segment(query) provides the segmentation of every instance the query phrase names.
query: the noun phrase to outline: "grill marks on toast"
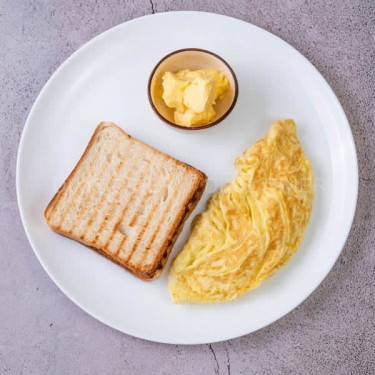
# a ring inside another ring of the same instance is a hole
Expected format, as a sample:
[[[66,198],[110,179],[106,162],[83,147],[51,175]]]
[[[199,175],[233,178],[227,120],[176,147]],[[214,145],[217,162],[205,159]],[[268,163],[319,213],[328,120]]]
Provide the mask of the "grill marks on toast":
[[[89,174],[93,171],[89,168],[87,168],[84,178],[82,178],[78,186],[72,193],[73,195],[65,208],[65,209],[62,214],[59,222],[57,226],[58,227],[62,228],[67,217],[69,212],[70,212],[80,194]],[[99,148],[93,158],[93,161],[88,161],[89,166],[90,165],[95,164],[98,160],[101,152],[100,147]],[[65,197],[61,195],[60,200],[64,198]]]
[[[127,258],[126,256],[126,261],[129,262],[137,248],[150,224],[152,224],[152,220],[156,213],[155,208],[159,205],[161,200],[164,193],[164,187],[169,185],[172,179],[172,175],[169,173],[167,179],[164,172],[163,179],[160,183],[163,181],[163,188],[158,190],[159,195],[157,197],[150,195],[147,198],[147,203],[153,197],[155,201],[150,210],[148,214],[140,225],[142,228],[141,232],[138,235],[136,240],[133,244],[129,251]],[[132,218],[130,226],[137,223],[140,217],[135,214]],[[152,187],[160,175],[156,173],[151,183]],[[149,249],[147,246],[143,248],[147,254],[147,252]],[[162,170],[164,168],[159,168],[158,172]],[[180,183],[178,187],[180,186],[182,178],[180,179]]]
[[[138,175],[131,194],[128,197],[121,210],[117,220],[115,220],[115,224],[112,232],[109,238],[103,247],[107,249],[115,234],[117,230],[117,226],[123,222],[125,214],[129,207],[129,205],[135,196],[137,187],[141,184],[146,176],[148,169],[146,165],[143,162],[143,167]],[[126,235],[121,241],[116,251],[115,252],[115,256],[117,256],[121,250],[123,242],[126,240]],[[139,160],[136,166],[132,170],[132,174],[139,171],[137,167],[141,164],[141,161]],[[124,186],[127,186],[128,179],[124,181]],[[120,189],[118,193],[117,200],[121,193]],[[131,174],[129,180],[132,176]]]
[[[103,195],[100,194],[100,190],[99,188],[100,182],[103,178],[105,173],[106,172],[110,173],[109,162],[106,160],[102,165],[98,174],[91,188],[88,193],[86,193],[86,201],[88,198],[91,202],[95,202],[101,199]],[[84,205],[82,204],[81,208],[71,227],[68,231],[69,234],[72,234],[77,226],[76,227],[75,223],[81,223],[81,220],[84,215],[85,211],[84,209]],[[90,227],[91,221],[95,213],[88,219],[88,222],[82,226],[81,232],[87,233],[88,228]],[[112,152],[117,152],[121,142],[117,142],[117,143],[111,151]],[[80,235],[80,239],[84,239],[84,235]],[[98,209],[96,206],[94,210]],[[113,180],[113,175],[112,178]]]
[[[159,220],[152,237],[155,239],[160,229],[161,225],[161,223],[164,223],[167,215],[169,214],[173,204],[175,204],[175,199],[176,199],[179,192],[180,192],[180,188],[183,182],[186,182],[181,178],[177,186],[174,190],[173,194],[172,199],[170,199],[166,208],[164,208],[162,216]],[[137,263],[143,264],[144,261],[147,256],[152,245],[154,240],[149,242],[149,243],[145,248],[145,250],[142,255],[139,262]]]
[[[113,123],[100,123],[79,162],[52,200],[45,211],[45,216],[48,223],[55,231],[85,244],[145,280],[150,280],[159,276],[171,249],[186,219],[201,197],[206,181],[206,176],[193,168],[132,138]]]
[[[179,211],[179,218],[178,223],[175,227],[170,229],[168,235],[164,237],[164,240],[160,248],[162,251],[158,253],[158,258],[155,259],[153,267],[149,267],[149,271],[151,268],[151,273],[154,275],[153,278],[157,277],[162,271],[167,262],[168,258],[170,254],[174,244],[182,230],[184,224],[187,219],[199,200],[204,190],[206,182],[204,175],[196,181],[195,191],[186,202],[185,209]],[[155,231],[151,243],[153,242],[158,232]],[[152,270],[156,270],[153,273]]]
[[[140,212],[144,206],[146,206],[148,201],[153,197],[153,193],[154,187],[156,182],[159,177],[159,173],[161,170],[160,166],[157,168],[153,169],[152,177],[147,186],[145,186],[144,190],[139,192],[139,196],[138,205],[134,207],[134,211],[132,216],[129,220],[129,226],[132,227],[136,224],[138,224],[138,219],[141,217]],[[141,231],[134,240],[132,245],[129,250],[124,248],[124,253],[122,258],[127,262],[130,258],[137,245],[138,245],[142,235],[142,231],[146,228],[143,227]],[[148,225],[148,220],[152,213],[153,208],[151,208],[147,218],[143,221],[143,225]],[[124,238],[121,242],[117,252],[119,252],[126,242],[128,238]],[[141,200],[145,196],[145,199]],[[142,197],[142,192],[144,193]]]
[[[85,235],[89,235],[93,225],[94,225],[95,219],[98,215],[97,213],[102,209],[104,204],[107,200],[105,198],[109,192],[112,188],[116,178],[122,170],[123,165],[127,165],[126,161],[129,154],[131,148],[130,145],[127,145],[124,155],[119,158],[119,161],[115,167],[115,173],[112,174],[110,179],[106,186],[105,190],[101,196],[100,200],[95,209],[95,211],[89,220],[86,226],[86,230],[84,232],[83,236],[80,237],[85,240]],[[97,233],[94,238],[93,243],[95,245],[103,230],[106,224],[107,220],[110,216],[108,212],[104,216],[102,221],[98,223],[99,226],[97,230]],[[112,206],[116,205],[116,200],[113,200]],[[119,145],[114,151],[114,153],[118,151]]]
[[[169,202],[168,206],[163,211],[162,219],[158,222],[156,227],[154,230],[153,235],[147,247],[152,248],[154,245],[163,250],[158,256],[158,262],[153,261],[150,257],[150,253],[143,254],[139,264],[146,264],[146,268],[151,263],[153,267],[158,266],[165,252],[166,256],[168,256],[172,246],[182,228],[181,225],[195,206],[199,199],[202,193],[199,188],[200,184],[199,178],[196,175],[194,179],[185,180],[182,184],[180,183]],[[165,229],[164,234],[161,230],[162,226],[161,224],[167,219],[166,217],[168,212],[172,212],[173,222],[172,220],[173,225]],[[181,185],[188,189],[185,191],[185,201],[177,205],[177,197],[181,190]],[[160,243],[155,244],[155,240],[157,239],[158,235],[162,238]],[[199,194],[199,197],[196,201],[192,199]],[[189,180],[190,186],[188,183]]]
[[[126,177],[120,184],[118,183],[115,187],[117,192],[109,209],[106,216],[113,218],[115,216],[116,219],[113,219],[113,227],[111,232],[108,238],[102,248],[110,252],[109,245],[115,235],[117,226],[121,218],[121,213],[124,208],[121,208],[119,203],[120,197],[123,192],[125,188],[128,184],[136,170],[137,170],[140,163],[132,164],[133,159],[137,160],[139,153],[137,152],[132,153],[133,149],[132,144],[129,144],[127,150],[130,155],[129,159],[127,159],[123,166],[123,169],[120,170],[120,172],[127,172]],[[101,232],[109,224],[104,221],[100,227]],[[98,234],[95,238],[95,244],[100,232],[98,229]]]
[[[136,191],[134,188],[133,191],[122,211],[121,214],[120,218],[122,218],[121,222],[124,222],[125,220],[126,211],[128,210],[130,204],[134,198]],[[148,169],[145,167],[142,171],[140,177],[137,181],[137,183],[135,187],[136,188],[142,183],[145,178],[147,174]],[[118,256],[123,248],[124,245],[127,240],[127,239],[126,235],[121,241],[115,253],[116,256]],[[124,261],[123,257],[121,255],[120,258]]]
[[[115,180],[115,176],[112,176],[112,177],[108,184],[107,185],[106,189],[97,207],[97,211],[101,209],[105,201],[104,197],[108,194],[109,191],[113,186]],[[110,216],[108,213],[104,217],[104,218],[99,225],[98,232],[95,236],[94,241],[93,239],[93,244],[97,244],[96,243],[100,235],[106,224],[107,220]],[[124,160],[123,158],[117,165],[115,169],[117,174],[119,174],[124,164]],[[89,220],[88,229],[90,229],[93,223],[93,222],[96,215],[95,213]],[[117,204],[114,202],[112,202],[112,207],[113,207]],[[125,150],[128,151],[130,147],[129,147]],[[124,158],[127,156],[127,152],[125,156],[124,154]]]

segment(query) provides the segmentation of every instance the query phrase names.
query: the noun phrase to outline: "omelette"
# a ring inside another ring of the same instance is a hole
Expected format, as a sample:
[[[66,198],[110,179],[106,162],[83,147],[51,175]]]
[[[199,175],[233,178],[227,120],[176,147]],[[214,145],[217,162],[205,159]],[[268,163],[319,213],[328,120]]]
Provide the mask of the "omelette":
[[[210,303],[234,300],[255,287],[274,273],[290,259],[296,251],[303,237],[310,216],[314,194],[313,189],[313,174],[311,164],[306,158],[296,134],[296,125],[291,119],[272,123],[266,136],[246,150],[235,160],[236,178],[211,197],[204,212],[196,216],[192,224],[190,236],[182,250],[173,261],[169,273],[169,288],[173,301],[177,303]]]

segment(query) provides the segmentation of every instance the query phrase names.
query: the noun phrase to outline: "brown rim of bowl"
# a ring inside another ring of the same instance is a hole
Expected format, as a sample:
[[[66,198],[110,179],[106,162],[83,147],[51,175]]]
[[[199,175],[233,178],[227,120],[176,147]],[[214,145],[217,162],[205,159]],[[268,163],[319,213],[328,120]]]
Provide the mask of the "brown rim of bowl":
[[[223,58],[216,54],[210,51],[204,49],[196,48],[184,48],[172,52],[163,57],[156,65],[152,71],[149,78],[148,83],[148,98],[151,106],[156,115],[164,122],[169,125],[179,129],[188,130],[197,130],[206,129],[212,127],[216,125],[222,121],[230,114],[234,107],[237,101],[238,95],[238,84],[236,75],[231,67]],[[164,60],[175,54],[180,53],[187,51],[196,51],[206,53],[211,55],[215,57],[224,63],[232,74],[234,82],[234,95],[233,102],[225,113],[219,118],[212,122],[205,125],[198,126],[192,127],[186,127],[172,122],[162,116],[154,105],[151,94],[151,86],[152,80],[157,69]]]

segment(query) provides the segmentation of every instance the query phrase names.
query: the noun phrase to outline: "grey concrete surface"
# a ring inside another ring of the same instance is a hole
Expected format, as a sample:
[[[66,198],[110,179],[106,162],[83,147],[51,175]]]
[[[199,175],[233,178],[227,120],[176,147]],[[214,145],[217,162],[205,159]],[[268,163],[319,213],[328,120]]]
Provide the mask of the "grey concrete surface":
[[[0,0],[0,313],[0,374],[283,374],[375,374],[375,309],[374,305],[375,245],[375,178],[375,97],[375,4],[373,0],[301,1],[225,0],[146,0],[134,1],[102,0],[32,0]],[[137,339],[108,328],[83,312],[61,293],[40,266],[26,238],[17,209],[15,186],[15,172],[17,148],[26,117],[37,95],[54,70],[73,52],[92,37],[117,24],[150,13],[185,9],[208,11],[230,15],[262,27],[281,37],[309,58],[328,81],[340,100],[349,119],[357,147],[360,171],[359,201],[353,227],[343,252],[333,269],[321,285],[300,307],[267,328],[241,338],[217,344],[194,346],[163,345]]]

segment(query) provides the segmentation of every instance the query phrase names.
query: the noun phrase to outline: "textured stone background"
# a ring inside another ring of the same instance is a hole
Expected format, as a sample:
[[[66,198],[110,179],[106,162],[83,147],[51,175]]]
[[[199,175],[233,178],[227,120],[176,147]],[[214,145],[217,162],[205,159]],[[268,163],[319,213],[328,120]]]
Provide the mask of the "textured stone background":
[[[0,313],[0,374],[6,374],[292,374],[375,374],[375,314],[374,299],[375,251],[374,247],[375,207],[375,127],[375,4],[373,0],[319,0],[313,1],[291,0],[280,1],[272,0],[214,0],[147,0],[131,1],[103,0],[32,0],[0,0]],[[26,117],[37,95],[54,70],[73,52],[91,38],[117,24],[150,13],[187,9],[221,13],[236,17],[264,28],[283,38],[310,59],[328,81],[339,98],[350,121],[358,152],[360,171],[359,201],[354,224],[342,255],[322,285],[298,308],[279,321],[260,331],[235,340],[209,345],[193,346],[163,345],[136,339],[108,328],[83,312],[61,293],[41,268],[26,239],[17,209],[15,183],[16,152]]]

